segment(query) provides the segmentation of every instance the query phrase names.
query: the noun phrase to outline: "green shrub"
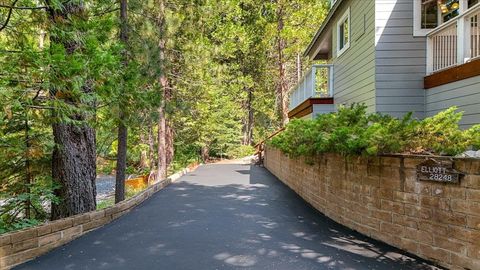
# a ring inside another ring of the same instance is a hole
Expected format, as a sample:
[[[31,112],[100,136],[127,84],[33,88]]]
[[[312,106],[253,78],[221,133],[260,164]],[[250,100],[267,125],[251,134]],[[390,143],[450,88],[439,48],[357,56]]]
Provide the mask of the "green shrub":
[[[456,113],[456,108],[453,107],[436,115],[420,121],[413,133],[415,135],[410,138],[408,150],[415,153],[434,153],[442,155],[454,155],[465,151],[468,147],[468,140],[466,140],[466,132],[459,129],[459,124],[458,124],[462,117],[462,113]]]
[[[367,114],[367,107],[363,105],[353,105],[349,107],[343,107],[336,113],[320,115],[315,119],[311,120],[294,119],[287,126],[285,131],[272,139],[267,143],[293,157],[302,156],[312,156],[328,152],[346,155],[374,155],[392,153],[404,153],[450,155],[457,155],[471,148],[480,149],[480,124],[465,131],[458,127],[463,113],[456,113],[455,106],[435,116],[420,121],[412,118],[412,113],[407,114],[404,118],[400,119],[378,113],[372,114]]]
[[[471,144],[473,148],[473,150],[480,150],[480,125],[476,125],[467,130],[466,132],[466,136],[469,140],[469,144]]]
[[[37,225],[48,219],[49,213],[45,210],[44,206],[51,203],[60,203],[60,200],[54,194],[54,190],[59,187],[49,182],[50,179],[38,179],[32,184],[28,185],[28,192],[25,191],[23,184],[19,190],[12,186],[10,190],[0,192],[0,198],[5,198],[0,207],[0,234],[7,232],[23,229]],[[27,203],[31,211],[30,217],[26,217],[25,213]],[[18,190],[18,194],[14,192]]]
[[[229,149],[228,150],[226,153],[227,157],[232,159],[241,158],[253,155],[255,152],[255,148],[249,145],[239,145],[241,146],[236,146]]]
[[[101,210],[112,206],[115,205],[115,199],[113,198],[108,198],[108,199],[101,201],[97,203],[97,210]]]

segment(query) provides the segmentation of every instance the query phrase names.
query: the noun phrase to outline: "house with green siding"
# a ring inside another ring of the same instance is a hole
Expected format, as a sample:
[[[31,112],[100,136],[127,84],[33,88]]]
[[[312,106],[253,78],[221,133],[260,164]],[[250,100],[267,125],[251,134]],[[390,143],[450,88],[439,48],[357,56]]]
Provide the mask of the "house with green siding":
[[[480,122],[480,0],[331,0],[331,8],[325,20],[306,50],[305,55],[316,62],[299,83],[292,90],[290,96],[290,118],[311,118],[318,114],[332,112],[342,105],[361,103],[367,105],[370,112],[378,112],[400,117],[408,112],[413,112],[414,116],[421,119],[435,114],[452,106],[456,106],[465,113],[461,125],[465,128]]]

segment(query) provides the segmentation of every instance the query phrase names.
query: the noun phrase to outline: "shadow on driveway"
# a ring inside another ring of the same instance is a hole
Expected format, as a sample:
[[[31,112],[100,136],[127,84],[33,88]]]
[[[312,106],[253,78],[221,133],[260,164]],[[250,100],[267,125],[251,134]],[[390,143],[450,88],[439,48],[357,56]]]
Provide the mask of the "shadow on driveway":
[[[404,269],[415,270],[436,268],[417,258],[407,255],[399,250],[356,233],[334,222],[316,211],[265,169],[248,165],[207,165],[184,177],[178,182],[161,191],[128,214],[113,222],[39,258],[15,269],[162,269],[170,270],[183,269],[201,270],[220,269],[258,269],[287,270],[320,269]]]

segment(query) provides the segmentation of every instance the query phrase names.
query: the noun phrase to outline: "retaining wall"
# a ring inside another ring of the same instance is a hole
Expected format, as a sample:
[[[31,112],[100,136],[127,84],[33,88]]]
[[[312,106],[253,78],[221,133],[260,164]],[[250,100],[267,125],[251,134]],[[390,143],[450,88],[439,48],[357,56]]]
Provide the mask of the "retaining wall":
[[[267,147],[264,162],[267,169],[314,207],[337,222],[368,236],[382,241],[451,269],[480,269],[480,160],[464,159],[453,159],[454,168],[466,174],[459,184],[416,181],[416,166],[425,161],[426,157],[405,156],[368,158],[364,157],[344,157],[334,154],[327,154],[310,161],[315,165],[308,165],[303,158],[290,159],[278,150]]]
[[[64,219],[49,222],[40,226],[6,234],[0,235],[0,269],[9,269],[16,265],[23,263],[48,252],[71,241],[80,236],[107,224],[127,213],[136,206],[137,206],[154,194],[189,172],[195,170],[197,166],[192,166],[179,172],[153,185],[130,199],[108,208],[78,215]]]

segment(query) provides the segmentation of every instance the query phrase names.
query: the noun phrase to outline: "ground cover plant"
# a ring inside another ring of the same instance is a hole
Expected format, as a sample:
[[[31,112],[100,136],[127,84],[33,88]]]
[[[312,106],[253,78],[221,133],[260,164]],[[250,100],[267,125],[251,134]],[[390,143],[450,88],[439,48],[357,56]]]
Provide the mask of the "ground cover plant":
[[[453,107],[434,116],[421,120],[414,119],[411,113],[406,115],[401,119],[377,113],[369,114],[366,106],[357,104],[349,107],[341,107],[337,113],[319,115],[316,119],[311,120],[295,119],[288,124],[285,131],[271,139],[268,143],[291,157],[306,156],[313,156],[324,153],[339,153],[343,155],[365,155],[369,156],[382,154],[401,153],[454,156],[469,150],[478,150],[480,146],[480,124],[465,130],[460,129],[459,124],[463,114]]]

